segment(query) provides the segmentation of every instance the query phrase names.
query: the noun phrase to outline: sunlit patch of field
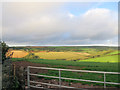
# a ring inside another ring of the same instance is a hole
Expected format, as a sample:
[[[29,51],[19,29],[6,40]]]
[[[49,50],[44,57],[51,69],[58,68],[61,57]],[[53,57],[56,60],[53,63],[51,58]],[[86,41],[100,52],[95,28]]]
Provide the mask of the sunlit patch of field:
[[[71,52],[38,52],[33,54],[35,54],[35,55],[40,57],[42,59],[55,59],[68,60],[77,60],[86,59],[88,55],[89,56],[91,54],[85,53]]]
[[[8,57],[11,53],[13,55],[10,57],[15,58],[22,58],[29,54],[29,53],[22,50],[10,50],[7,54]]]
[[[118,57],[118,55],[114,55],[112,56],[108,56],[100,57],[92,58],[84,60],[80,60],[79,62],[105,62],[114,63],[118,63],[119,62]]]
[[[111,55],[120,54],[120,51],[119,50],[115,50],[117,51],[114,51],[110,53],[106,54],[108,55]]]
[[[85,55],[89,55],[91,54],[85,53],[78,53],[76,54]]]

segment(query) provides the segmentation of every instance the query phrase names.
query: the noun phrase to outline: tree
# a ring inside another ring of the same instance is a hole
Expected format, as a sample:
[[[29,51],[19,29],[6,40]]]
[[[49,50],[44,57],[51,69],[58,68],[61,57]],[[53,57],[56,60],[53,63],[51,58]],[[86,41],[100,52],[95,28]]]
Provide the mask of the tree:
[[[2,56],[2,62],[3,64],[6,59],[7,59],[6,54],[7,53],[9,48],[7,44],[6,46],[6,44],[3,40],[3,42],[0,41],[0,44]]]
[[[12,61],[10,60],[6,60],[9,59],[11,54],[8,54],[9,47],[8,46],[5,42],[0,42],[0,48],[1,46],[0,50],[1,49],[2,56],[1,54],[2,58],[2,65],[3,63],[2,68],[2,90],[9,90],[7,89],[12,90],[23,90],[21,87],[21,86],[18,80],[18,77],[13,75],[14,69],[13,71]]]

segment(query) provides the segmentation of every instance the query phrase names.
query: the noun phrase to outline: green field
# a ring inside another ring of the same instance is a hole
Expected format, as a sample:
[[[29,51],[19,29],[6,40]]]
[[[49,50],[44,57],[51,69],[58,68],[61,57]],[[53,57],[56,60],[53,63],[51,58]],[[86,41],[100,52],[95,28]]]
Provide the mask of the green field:
[[[104,75],[102,74],[95,73],[97,74],[93,73],[88,73],[74,72],[66,71],[62,71],[61,73],[61,77],[71,78],[78,79],[92,80],[99,81],[104,81]],[[119,83],[118,77],[120,77],[118,75],[114,75],[106,74],[106,81],[109,82],[114,82]],[[61,80],[64,81],[71,83],[71,82],[76,83],[89,84],[89,85],[93,84],[94,85],[98,85],[102,86],[104,85],[100,83],[96,83],[84,82],[80,81],[66,80]],[[58,71],[52,70],[48,70],[48,73],[39,73],[42,75],[46,75],[59,77]],[[107,86],[120,87],[117,85],[111,85],[107,84]],[[53,78],[49,78],[45,77],[45,79],[48,79],[46,80],[51,79]],[[44,78],[43,76],[42,78]]]
[[[113,51],[113,52],[106,54],[109,55],[114,55],[120,53],[120,51],[116,50],[118,51]]]
[[[118,59],[118,55],[114,55],[112,56],[106,56],[94,58],[92,58],[84,60],[80,60],[79,62],[105,62],[112,63],[116,63],[120,62]]]
[[[54,60],[42,59],[26,59],[18,58],[20,59],[16,58],[13,58],[12,61],[29,61],[30,62],[44,64],[51,65],[51,67],[54,67],[55,64],[57,68],[58,67],[59,69],[59,67],[62,68],[67,68],[67,66],[76,66],[83,70],[87,70],[100,71],[105,71],[114,72],[118,72],[119,68],[118,70],[118,63],[111,63],[105,62],[107,63],[103,62],[85,62],[73,61],[59,60],[59,63],[58,60]]]
[[[118,56],[119,58],[120,51],[116,50],[119,48],[113,47],[36,47],[36,48],[27,47],[25,48],[13,48],[16,50],[24,50],[30,53],[29,54],[23,58],[12,58],[13,63],[14,62],[18,61],[26,61],[34,63],[38,63],[48,65],[48,67],[59,68],[63,68],[68,69],[71,67],[73,68],[71,69],[89,70],[94,71],[98,71],[115,72],[119,72],[118,66],[119,60]],[[72,72],[63,71],[62,73],[62,77],[74,78],[83,79],[92,80],[103,81],[103,74],[88,73],[84,73]],[[105,75],[107,76],[106,81],[111,82],[119,82],[118,77],[120,76],[116,75]],[[54,76],[58,76],[58,71],[50,70],[49,69],[47,73],[40,73],[43,74]],[[74,81],[66,80],[64,81],[71,82],[77,83],[79,81]],[[92,83],[84,82],[80,82],[83,84],[90,84]],[[91,84],[98,85],[102,85],[104,84],[93,83]],[[109,86],[116,86],[114,85],[106,85]],[[47,79],[53,79],[51,78],[44,78]]]
[[[99,62],[104,62],[102,61],[107,62],[118,62],[118,58],[117,57],[119,53],[118,51],[114,50],[101,50],[103,51],[99,50],[94,50],[94,49],[89,51],[85,49],[84,51],[78,52],[69,51],[59,52],[48,51],[42,52],[33,52],[31,53],[30,51],[29,55],[28,55],[23,58],[30,59],[47,59],[62,60],[67,60],[78,61],[82,61],[80,60],[84,61],[88,61],[92,62],[90,61]]]
[[[34,63],[37,63],[49,65],[48,67],[59,68],[68,69],[69,66],[73,66],[75,70],[77,67],[77,69],[79,68],[81,70],[85,70],[100,71],[113,72],[117,72],[119,71],[118,67],[118,63],[98,62],[79,62],[71,61],[59,60],[59,63],[58,60],[54,60],[40,59],[26,59],[24,60],[19,58],[19,59],[14,58],[13,61],[26,61]],[[103,74],[89,73],[82,73],[74,72],[62,71],[61,75],[62,77],[73,78],[81,79],[90,80],[102,81],[104,80],[103,78]],[[106,81],[111,82],[119,82],[118,77],[120,76],[116,75],[108,75],[107,73],[106,78],[107,76]],[[58,76],[58,71],[50,70],[49,69],[47,73],[39,73],[43,75]],[[97,85],[103,86],[103,84],[96,83],[82,82],[80,83],[85,84],[87,84],[92,85],[90,84]],[[64,81],[69,82],[78,83],[79,81],[63,80]],[[107,86],[112,86],[119,87],[116,85],[111,85],[107,84]],[[50,80],[53,78],[45,78],[44,79]],[[42,78],[44,77],[39,77]]]

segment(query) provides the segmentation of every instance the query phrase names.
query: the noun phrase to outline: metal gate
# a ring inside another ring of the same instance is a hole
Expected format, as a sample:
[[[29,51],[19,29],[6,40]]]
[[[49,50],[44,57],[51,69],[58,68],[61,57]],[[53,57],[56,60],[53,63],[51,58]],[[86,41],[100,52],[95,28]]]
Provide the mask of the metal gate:
[[[30,87],[37,88],[42,88],[40,87],[31,85],[30,83],[42,84],[52,86],[56,86],[60,88],[76,88],[74,87],[65,86],[61,85],[61,79],[72,80],[81,81],[90,82],[99,83],[103,83],[104,84],[104,88],[106,88],[106,84],[109,84],[120,85],[120,83],[110,82],[106,82],[106,74],[120,74],[120,73],[116,72],[110,72],[96,71],[83,70],[79,70],[67,69],[63,69],[59,68],[58,70],[58,68],[54,68],[40,67],[28,66],[27,69],[27,82],[29,89]],[[63,71],[69,71],[80,72],[95,73],[100,73],[104,74],[104,81],[95,81],[91,80],[79,79],[75,79],[71,78],[61,77],[61,72]],[[33,81],[30,80],[30,76],[39,76],[53,78],[59,79],[59,85],[46,83]],[[30,68],[42,69],[53,70],[57,70],[59,73],[59,77],[54,76],[42,75],[38,74],[30,73]]]

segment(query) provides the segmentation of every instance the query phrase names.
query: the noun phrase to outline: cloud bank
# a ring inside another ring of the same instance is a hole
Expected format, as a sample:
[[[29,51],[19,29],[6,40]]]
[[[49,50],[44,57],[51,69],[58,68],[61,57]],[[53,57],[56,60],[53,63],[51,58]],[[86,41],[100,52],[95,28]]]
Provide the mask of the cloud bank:
[[[75,45],[94,44],[117,44],[118,30],[117,20],[116,16],[117,16],[116,12],[110,10],[105,8],[95,8],[87,10],[86,12],[79,15],[74,15],[76,14],[69,12],[71,11],[64,10],[64,8],[60,8],[66,4],[62,3],[4,3],[3,8],[3,40],[7,42],[8,44],[13,45]]]

